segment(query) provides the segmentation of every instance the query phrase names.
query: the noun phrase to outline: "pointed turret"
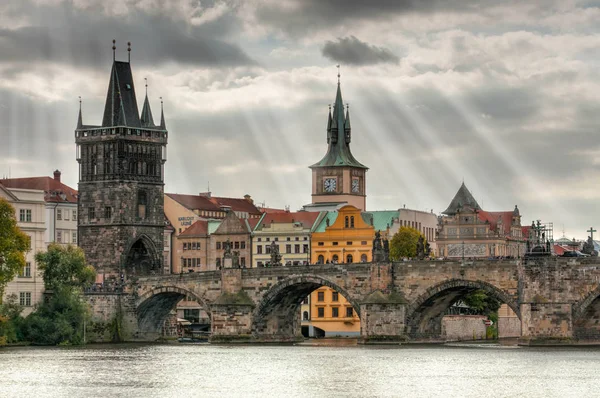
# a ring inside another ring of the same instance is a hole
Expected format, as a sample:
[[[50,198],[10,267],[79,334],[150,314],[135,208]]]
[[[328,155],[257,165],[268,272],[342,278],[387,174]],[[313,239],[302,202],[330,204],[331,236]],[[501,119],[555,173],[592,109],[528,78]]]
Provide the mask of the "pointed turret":
[[[349,144],[351,141],[351,129],[349,113],[349,107],[347,104],[346,111],[345,123],[344,127],[346,143]]]
[[[82,117],[82,108],[81,103],[82,105],[81,98],[80,96],[79,98],[79,112],[78,116],[77,129],[81,129],[83,128]]]
[[[142,127],[155,127],[151,110],[147,94],[146,94],[141,115],[140,120]]]
[[[162,97],[160,97],[161,101],[161,116],[160,127],[162,130],[166,130],[165,118],[164,117],[163,102]]]
[[[102,127],[126,126],[129,127],[141,127],[131,69],[129,62],[125,62],[113,60],[113,64],[106,99]]]
[[[350,150],[349,145],[351,140],[349,115],[348,111],[344,116],[344,108],[341,90],[341,85],[339,81],[338,83],[335,102],[333,108],[333,113],[329,115],[327,128],[328,146],[328,151],[324,158],[319,162],[311,166],[311,168],[316,167],[347,166],[368,169],[355,159]]]
[[[455,215],[456,213],[461,211],[465,208],[469,208],[473,210],[480,209],[480,207],[466,186],[463,182],[447,209],[441,213],[448,215]]]

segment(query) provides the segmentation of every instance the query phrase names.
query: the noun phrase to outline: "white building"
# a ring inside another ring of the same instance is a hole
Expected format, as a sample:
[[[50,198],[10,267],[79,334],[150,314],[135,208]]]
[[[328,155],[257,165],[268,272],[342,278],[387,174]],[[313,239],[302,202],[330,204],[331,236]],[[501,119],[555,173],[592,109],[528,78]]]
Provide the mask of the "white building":
[[[33,311],[33,306],[43,299],[44,283],[35,261],[35,254],[46,249],[44,238],[46,227],[46,217],[44,195],[43,190],[37,190],[14,188],[6,188],[0,181],[0,197],[4,198],[14,207],[19,228],[30,237],[30,249],[26,255],[26,266],[13,281],[9,282],[4,291],[3,299],[10,295],[16,295],[20,305],[24,307],[23,315],[27,315]]]
[[[423,234],[427,240],[434,255],[437,255],[436,235],[438,227],[438,216],[432,212],[409,209],[404,207],[399,210],[399,217],[393,223],[390,228],[390,237],[397,233],[400,227],[406,226],[417,230]]]

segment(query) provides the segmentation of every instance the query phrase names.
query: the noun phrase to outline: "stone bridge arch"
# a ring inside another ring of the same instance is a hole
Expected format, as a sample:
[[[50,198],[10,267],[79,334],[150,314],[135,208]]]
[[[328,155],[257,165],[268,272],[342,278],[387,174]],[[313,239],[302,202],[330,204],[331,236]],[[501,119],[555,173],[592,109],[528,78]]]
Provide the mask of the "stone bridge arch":
[[[152,334],[156,333],[160,335],[162,326],[170,311],[175,308],[176,304],[184,298],[196,300],[202,307],[206,309],[210,318],[210,313],[206,301],[194,292],[178,286],[163,286],[156,287],[144,293],[137,299],[136,306],[136,312],[138,324],[138,331],[143,334]]]
[[[577,339],[584,340],[596,340],[600,339],[600,285],[599,285],[594,289],[583,299],[573,304],[571,313],[572,313],[573,334]]]
[[[521,315],[517,299],[505,291],[487,282],[478,280],[450,279],[430,287],[410,303],[407,309],[406,320],[407,334],[412,338],[438,338],[441,334],[441,320],[447,308],[463,296],[473,291],[481,289],[491,296],[510,307],[520,319]]]
[[[273,339],[279,341],[290,340],[299,337],[301,320],[299,310],[301,302],[313,291],[322,286],[327,286],[344,296],[360,317],[360,305],[357,297],[338,284],[324,277],[310,274],[293,276],[287,278],[274,285],[260,297],[252,315],[252,335],[261,340]]]

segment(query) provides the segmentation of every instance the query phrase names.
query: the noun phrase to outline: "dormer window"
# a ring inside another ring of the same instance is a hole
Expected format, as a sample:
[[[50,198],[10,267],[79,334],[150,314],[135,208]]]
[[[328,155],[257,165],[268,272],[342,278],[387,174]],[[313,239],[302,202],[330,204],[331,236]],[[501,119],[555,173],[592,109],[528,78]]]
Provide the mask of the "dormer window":
[[[129,84],[127,84],[125,85],[127,90],[131,90],[131,85]]]

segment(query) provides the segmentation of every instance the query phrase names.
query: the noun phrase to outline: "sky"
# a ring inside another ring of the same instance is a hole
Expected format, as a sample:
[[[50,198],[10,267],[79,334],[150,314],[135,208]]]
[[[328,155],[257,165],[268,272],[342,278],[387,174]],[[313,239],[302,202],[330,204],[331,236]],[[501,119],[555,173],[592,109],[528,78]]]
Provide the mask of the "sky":
[[[246,194],[269,207],[298,209],[311,201],[311,171],[307,168],[325,155],[328,105],[334,101],[339,63],[343,98],[349,104],[353,130],[351,148],[356,159],[367,166],[367,210],[410,208],[438,212],[445,210],[463,181],[485,211],[504,211],[518,205],[525,225],[536,219],[554,223],[554,237],[585,238],[590,226],[599,227],[600,166],[600,1],[438,0],[238,0],[2,0],[0,6],[0,176],[23,177],[49,175],[58,168],[65,183],[76,189],[78,178],[74,139],[80,95],[84,124],[101,124],[112,59],[112,39],[117,40],[116,60],[127,60],[127,41],[132,43],[131,61],[140,108],[143,104],[144,78],[148,78],[148,94],[156,121],[159,116],[162,95],[169,139],[164,192],[195,194],[210,189],[215,196],[241,197]]]

